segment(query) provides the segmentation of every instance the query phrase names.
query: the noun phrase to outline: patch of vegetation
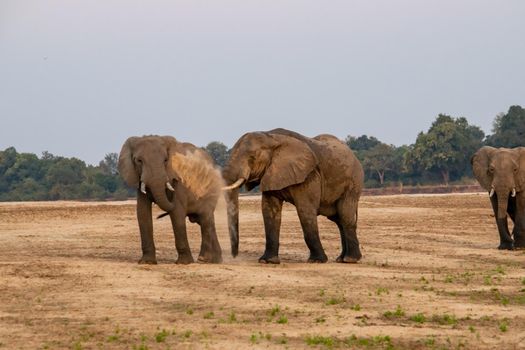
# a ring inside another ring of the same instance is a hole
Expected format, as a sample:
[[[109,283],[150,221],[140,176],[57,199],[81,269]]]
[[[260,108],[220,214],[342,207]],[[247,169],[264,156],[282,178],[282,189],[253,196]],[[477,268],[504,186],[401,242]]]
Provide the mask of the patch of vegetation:
[[[169,334],[165,329],[164,329],[156,334],[155,335],[155,339],[157,343],[160,343],[165,342],[165,341]]]
[[[503,320],[499,323],[499,330],[502,332],[507,332],[508,330],[508,321],[505,319]]]
[[[432,321],[441,325],[455,325],[459,322],[458,321],[455,315],[451,315],[444,313],[446,314],[440,315],[436,315],[434,314],[431,319]]]
[[[317,323],[322,323],[326,322],[326,319],[323,317],[318,317],[320,318],[316,318],[315,321]]]
[[[286,324],[288,323],[288,319],[285,315],[281,315],[277,321],[275,321],[279,324]]]
[[[229,323],[233,323],[237,322],[237,319],[235,313],[232,311],[231,311],[228,317],[228,321]]]
[[[387,312],[383,313],[383,316],[389,319],[395,318],[399,318],[405,316],[405,312],[401,307],[399,304],[394,311],[385,311]]]
[[[361,309],[361,308],[360,304],[355,304],[351,306],[351,309],[355,311],[360,311]]]
[[[328,348],[332,348],[334,346],[335,342],[334,338],[330,337],[322,336],[318,335],[310,336],[310,335],[306,337],[305,341],[307,345],[312,346],[323,345]]]
[[[268,312],[270,316],[274,317],[276,315],[281,312],[281,309],[279,305],[276,305]]]
[[[347,346],[353,348],[357,347],[374,348],[380,347],[387,350],[391,350],[395,348],[394,347],[390,336],[384,336],[380,335],[372,337],[364,338],[366,337],[357,337],[353,335],[344,340],[343,343]]]
[[[339,296],[341,297],[331,297],[325,302],[327,306],[328,305],[336,305],[341,304],[345,302],[345,300],[344,296]]]
[[[454,281],[454,277],[451,275],[446,275],[445,279],[444,280],[445,283],[453,283]]]
[[[214,317],[214,312],[210,312],[212,311],[208,312],[205,314],[204,314],[203,318],[206,319],[210,319]]]
[[[426,320],[426,316],[422,313],[418,313],[416,314],[411,316],[409,319],[414,322],[421,324],[425,322]]]
[[[376,291],[376,295],[381,296],[383,294],[389,294],[389,290],[387,288],[383,287],[378,287]]]

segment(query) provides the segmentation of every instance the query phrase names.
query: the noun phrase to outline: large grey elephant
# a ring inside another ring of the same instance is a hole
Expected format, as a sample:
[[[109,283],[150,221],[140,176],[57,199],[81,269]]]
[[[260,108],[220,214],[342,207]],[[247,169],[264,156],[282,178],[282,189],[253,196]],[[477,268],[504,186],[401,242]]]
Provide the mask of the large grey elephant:
[[[485,146],[478,150],[473,156],[471,160],[474,175],[482,187],[489,192],[489,196],[496,219],[496,222],[500,237],[500,244],[498,249],[504,249],[525,248],[525,147],[520,147],[511,149],[503,148],[496,148]],[[508,226],[507,213],[515,224],[511,236]]]
[[[120,174],[129,186],[137,188],[137,216],[141,238],[142,250],[142,257],[138,262],[144,264],[157,264],[156,253],[153,237],[152,208],[153,202],[169,214],[172,223],[178,255],[177,263],[187,264],[194,262],[189,246],[186,230],[186,216],[192,222],[198,223],[201,228],[202,242],[198,260],[203,262],[218,263],[222,261],[222,254],[215,230],[214,213],[218,198],[221,194],[222,181],[220,171],[215,168],[212,160],[207,153],[191,144],[178,142],[175,138],[167,136],[145,136],[141,137],[130,137],[124,144],[120,153],[118,166]]]
[[[313,138],[309,138],[285,129],[276,129],[266,132],[251,132],[242,136],[232,148],[230,158],[222,173],[227,185],[228,218],[233,257],[237,255],[239,242],[239,186],[244,185],[249,190],[259,185],[262,193],[262,210],[266,239],[265,253],[258,260],[262,263],[279,263],[279,238],[283,200],[295,205],[310,254],[308,262],[326,262],[327,258],[319,238],[317,215],[323,215],[337,224],[340,232],[342,251],[336,262],[355,263],[362,257],[356,232],[357,222],[358,201],[363,187],[363,168],[348,146],[332,135],[320,135]]]

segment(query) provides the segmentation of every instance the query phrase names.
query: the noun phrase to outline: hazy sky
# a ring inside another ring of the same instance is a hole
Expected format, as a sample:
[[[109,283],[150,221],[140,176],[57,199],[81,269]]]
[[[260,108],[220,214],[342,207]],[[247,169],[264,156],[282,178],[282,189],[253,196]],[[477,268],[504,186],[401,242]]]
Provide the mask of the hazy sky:
[[[0,150],[13,145],[20,151],[40,154],[44,149],[58,155],[74,156],[95,164],[109,152],[118,152],[127,136],[147,134],[167,134],[200,146],[217,139],[230,146],[245,132],[284,127],[312,136],[322,133],[331,133],[339,136],[368,134],[395,145],[413,143],[419,131],[426,130],[439,112],[464,117],[489,133],[494,116],[514,104],[525,105],[525,1],[392,0],[334,1],[253,1],[191,0],[185,1],[75,0],[49,1],[0,0]]]

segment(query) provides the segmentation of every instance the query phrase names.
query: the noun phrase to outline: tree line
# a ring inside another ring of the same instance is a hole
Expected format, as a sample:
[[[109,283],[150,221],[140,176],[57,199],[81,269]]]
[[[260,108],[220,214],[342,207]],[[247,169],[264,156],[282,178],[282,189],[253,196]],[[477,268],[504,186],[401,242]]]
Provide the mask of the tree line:
[[[382,142],[375,137],[366,135],[346,137],[345,142],[351,148],[362,163],[365,173],[365,187],[391,186],[400,184],[409,185],[463,183],[472,183],[470,157],[480,146],[509,147],[525,146],[525,109],[518,105],[510,107],[507,113],[501,113],[494,118],[492,134],[487,136],[478,126],[469,124],[466,118],[439,114],[433,122],[427,132],[420,132],[412,145],[396,146]],[[18,153],[15,148],[10,147],[0,152],[0,201],[58,200],[63,199],[124,199],[134,195],[136,189],[131,189],[126,186],[118,174],[118,153],[109,153],[96,166],[90,165],[79,159],[57,156],[45,151],[40,157],[31,153]],[[221,168],[225,165],[229,157],[229,148],[220,141],[214,141],[203,147]]]

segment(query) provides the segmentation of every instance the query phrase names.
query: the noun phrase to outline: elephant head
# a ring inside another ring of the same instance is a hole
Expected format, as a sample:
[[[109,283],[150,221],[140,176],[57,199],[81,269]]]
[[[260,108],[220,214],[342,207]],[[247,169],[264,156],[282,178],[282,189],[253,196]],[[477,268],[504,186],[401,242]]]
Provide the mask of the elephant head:
[[[509,195],[515,197],[517,193],[525,190],[525,148],[516,148],[512,149],[502,148],[496,148],[484,146],[474,154],[471,160],[474,175],[482,187],[489,192],[490,198],[497,194],[497,218],[502,219],[506,218]]]
[[[129,137],[124,144],[120,153],[118,166],[120,174],[129,186],[137,188],[145,195],[149,189],[155,203],[163,210],[169,212],[173,210],[173,205],[170,199],[171,195],[167,191],[174,191],[173,181],[178,181],[178,177],[171,167],[170,156],[177,144],[176,138],[167,136],[146,136],[142,137]]]
[[[225,183],[229,185],[223,188],[228,191],[226,195],[226,200],[228,204],[228,220],[232,251],[233,256],[238,255],[239,233],[239,208],[238,199],[240,186],[244,184],[248,191],[259,185],[262,192],[269,191],[278,191],[290,186],[304,182],[309,174],[314,170],[319,162],[307,143],[283,132],[252,132],[242,136],[232,148],[230,158],[222,173]]]

